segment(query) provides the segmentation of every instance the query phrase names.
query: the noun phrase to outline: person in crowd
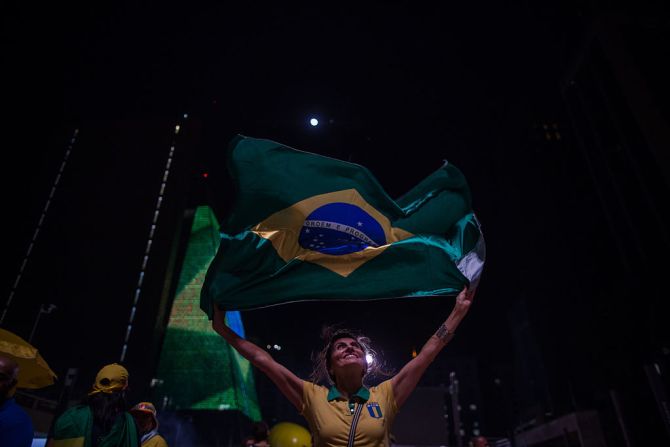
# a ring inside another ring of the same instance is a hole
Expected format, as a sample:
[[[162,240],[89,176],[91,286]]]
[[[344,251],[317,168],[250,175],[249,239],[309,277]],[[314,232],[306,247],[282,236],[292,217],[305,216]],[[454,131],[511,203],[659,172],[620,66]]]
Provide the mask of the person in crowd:
[[[130,412],[134,417],[140,433],[141,439],[141,447],[169,447],[166,441],[158,432],[159,423],[157,417],[157,412],[155,406],[150,402],[142,402],[132,407]]]
[[[473,297],[466,288],[457,296],[454,308],[446,320],[428,340],[416,357],[411,360],[397,373],[377,386],[369,388],[365,386],[365,379],[380,363],[367,364],[366,355],[373,352],[369,339],[356,331],[330,328],[323,333],[324,346],[315,358],[314,369],[309,381],[304,380],[273,359],[267,351],[242,338],[225,324],[225,311],[215,306],[212,323],[214,330],[244,357],[269,377],[284,395],[306,419],[311,429],[314,447],[341,447],[345,446],[386,447],[390,446],[390,432],[396,412],[405,402],[430,364],[453,337],[457,328],[469,310]]]
[[[13,359],[4,356],[0,356],[0,446],[5,447],[27,447],[31,446],[34,433],[31,419],[28,415],[15,401],[13,397],[15,392],[18,381],[19,369],[18,365]]]
[[[472,437],[471,443],[472,447],[489,447],[489,443],[486,437],[482,436],[477,436],[473,438]]]
[[[67,410],[57,418],[52,425],[46,447],[140,447],[140,439],[137,426],[127,407],[125,394],[128,387],[129,374],[125,367],[115,363],[107,365],[99,370],[91,389],[83,403],[75,406]]]
[[[243,447],[270,447],[269,440],[268,442],[269,434],[269,428],[268,424],[264,421],[258,421],[253,423],[251,428],[252,434],[244,438],[243,443]]]

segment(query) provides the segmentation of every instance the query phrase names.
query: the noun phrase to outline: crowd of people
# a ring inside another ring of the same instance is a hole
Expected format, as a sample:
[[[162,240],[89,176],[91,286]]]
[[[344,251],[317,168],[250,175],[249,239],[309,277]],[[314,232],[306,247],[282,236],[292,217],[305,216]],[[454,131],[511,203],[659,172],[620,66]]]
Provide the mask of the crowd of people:
[[[281,392],[307,421],[311,434],[308,445],[275,445],[271,447],[388,447],[394,444],[391,429],[396,413],[413,391],[427,368],[452,338],[471,305],[472,296],[465,288],[458,296],[453,310],[445,321],[428,340],[419,353],[395,374],[380,369],[380,362],[368,364],[367,356],[374,351],[368,338],[353,330],[330,328],[323,333],[324,346],[315,358],[310,380],[303,380],[273,359],[267,351],[240,337],[226,325],[223,310],[215,308],[212,324],[215,331],[252,364],[272,380]],[[46,447],[167,447],[167,442],[158,432],[159,425],[155,406],[147,401],[129,407],[126,397],[129,381],[128,370],[115,362],[100,369],[85,399],[56,417],[49,432]],[[11,358],[0,357],[0,447],[30,447],[33,439],[33,428],[30,417],[13,399],[20,371],[18,365]],[[253,433],[243,440],[243,447],[270,447],[272,443],[268,424],[261,422],[252,425]],[[384,380],[376,386],[369,386],[367,378],[380,375]],[[484,437],[471,441],[472,446],[483,447],[489,445]]]
[[[159,425],[155,406],[149,402],[141,402],[130,408],[126,400],[129,375],[127,369],[118,364],[111,364],[100,369],[90,390],[83,402],[66,410],[53,421],[46,444],[47,447],[167,447],[166,441],[158,432]],[[20,371],[16,362],[9,358],[0,356],[0,447],[30,447],[33,442],[34,433],[31,418],[13,399]]]

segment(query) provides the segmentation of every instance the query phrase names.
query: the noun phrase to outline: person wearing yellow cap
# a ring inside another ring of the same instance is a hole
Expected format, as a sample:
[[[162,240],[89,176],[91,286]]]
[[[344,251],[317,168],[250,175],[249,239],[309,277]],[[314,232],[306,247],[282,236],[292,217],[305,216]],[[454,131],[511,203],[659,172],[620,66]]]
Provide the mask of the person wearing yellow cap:
[[[364,381],[381,363],[374,356],[369,339],[356,331],[329,328],[323,334],[324,346],[315,358],[314,370],[309,380],[303,380],[272,358],[267,351],[238,335],[226,324],[224,311],[215,305],[213,311],[212,326],[234,349],[272,380],[284,395],[306,419],[312,433],[311,443],[315,447],[390,447],[390,432],[396,413],[410,395],[428,367],[454,336],[455,331],[468,312],[474,295],[465,287],[458,295],[453,309],[447,318],[427,341],[419,353],[394,375],[377,386],[367,388]],[[310,447],[306,440],[301,443],[290,444],[293,447]],[[381,370],[381,375],[392,375]],[[283,447],[276,445],[270,440],[272,447]]]
[[[158,433],[158,428],[159,424],[157,418],[157,413],[154,405],[149,402],[142,402],[132,407],[130,412],[135,419],[137,425],[141,436],[141,447],[168,447],[168,445],[164,438]]]
[[[99,371],[84,403],[75,406],[67,410],[55,420],[52,425],[46,447],[140,447],[138,429],[132,416],[126,410],[125,392],[128,387],[128,371],[121,365],[114,363],[104,367]]]

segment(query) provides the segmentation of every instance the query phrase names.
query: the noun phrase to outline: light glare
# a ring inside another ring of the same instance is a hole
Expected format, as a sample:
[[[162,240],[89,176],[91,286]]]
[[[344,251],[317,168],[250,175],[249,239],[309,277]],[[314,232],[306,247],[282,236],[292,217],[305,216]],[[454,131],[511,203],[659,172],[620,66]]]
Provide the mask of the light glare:
[[[319,123],[318,119],[314,118],[311,118],[310,120],[310,124],[314,127],[318,125]]]

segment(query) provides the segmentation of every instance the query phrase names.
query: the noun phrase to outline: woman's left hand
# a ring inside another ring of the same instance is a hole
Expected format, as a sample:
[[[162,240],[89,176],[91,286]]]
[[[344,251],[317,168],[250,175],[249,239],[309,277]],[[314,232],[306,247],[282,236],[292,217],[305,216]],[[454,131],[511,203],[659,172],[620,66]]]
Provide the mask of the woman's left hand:
[[[474,296],[474,291],[470,292],[467,286],[458,294],[456,300],[454,308],[452,312],[465,316],[467,313],[472,303]]]
[[[401,406],[415,388],[427,368],[433,361],[437,355],[446,345],[462,320],[468,312],[471,305],[474,294],[474,287],[471,292],[467,287],[465,287],[458,295],[454,307],[446,321],[442,324],[434,335],[430,337],[419,353],[402,368],[399,373],[392,378],[393,392],[398,406]]]
[[[450,332],[454,332],[462,320],[468,312],[474,297],[474,289],[471,293],[466,285],[458,295],[453,309],[446,322]]]

